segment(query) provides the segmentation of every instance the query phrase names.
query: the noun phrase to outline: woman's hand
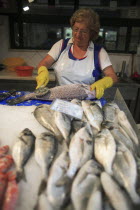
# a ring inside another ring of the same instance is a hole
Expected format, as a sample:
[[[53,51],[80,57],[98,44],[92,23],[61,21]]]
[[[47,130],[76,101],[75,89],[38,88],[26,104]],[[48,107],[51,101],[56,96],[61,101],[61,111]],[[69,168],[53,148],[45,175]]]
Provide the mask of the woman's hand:
[[[90,86],[91,90],[94,90],[95,88],[96,94],[96,98],[99,99],[104,95],[104,90],[112,86],[113,84],[113,79],[110,77],[103,77],[105,78],[101,79],[94,83]]]
[[[38,72],[38,76],[36,77],[37,85],[36,89],[40,88],[41,86],[45,86],[44,87],[48,84],[49,80],[49,73],[48,69],[44,66],[40,66],[42,67],[39,67]]]

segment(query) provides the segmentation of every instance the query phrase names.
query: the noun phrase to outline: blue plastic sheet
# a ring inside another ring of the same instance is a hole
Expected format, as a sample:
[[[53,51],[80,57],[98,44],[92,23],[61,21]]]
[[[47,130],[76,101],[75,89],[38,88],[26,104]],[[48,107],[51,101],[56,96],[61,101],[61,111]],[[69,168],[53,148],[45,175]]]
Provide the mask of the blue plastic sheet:
[[[23,103],[16,104],[16,106],[30,106],[34,105],[37,106],[43,104],[50,104],[53,102],[51,101],[41,100],[37,100],[33,99],[35,100],[30,100],[22,102]],[[22,96],[31,92],[19,91],[17,91],[15,96],[11,96],[2,101],[0,101],[0,104],[5,105],[7,105],[6,101],[10,99],[12,99],[17,97]],[[103,98],[99,99],[99,102],[100,100],[102,106],[103,106],[107,103],[105,99]],[[8,92],[6,91],[0,91],[0,95],[1,94],[5,92]],[[91,100],[93,101],[97,100],[95,99]]]

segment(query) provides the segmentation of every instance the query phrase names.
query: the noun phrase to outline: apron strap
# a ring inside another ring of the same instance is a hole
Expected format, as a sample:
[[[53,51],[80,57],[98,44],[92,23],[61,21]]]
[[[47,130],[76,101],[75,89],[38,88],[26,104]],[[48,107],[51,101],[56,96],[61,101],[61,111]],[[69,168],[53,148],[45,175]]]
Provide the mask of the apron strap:
[[[63,41],[60,53],[57,60],[58,60],[61,54],[65,49],[67,46],[67,44],[69,40],[69,38],[65,39],[63,39]]]
[[[94,45],[94,60],[95,70],[93,72],[93,77],[95,77],[95,81],[99,80],[100,78],[101,80],[101,74],[102,72],[100,67],[99,54],[102,47],[102,46],[95,44]]]
[[[69,40],[69,38],[65,39],[64,38],[63,42],[60,53],[59,57],[63,51],[64,51],[67,46],[67,44]]]

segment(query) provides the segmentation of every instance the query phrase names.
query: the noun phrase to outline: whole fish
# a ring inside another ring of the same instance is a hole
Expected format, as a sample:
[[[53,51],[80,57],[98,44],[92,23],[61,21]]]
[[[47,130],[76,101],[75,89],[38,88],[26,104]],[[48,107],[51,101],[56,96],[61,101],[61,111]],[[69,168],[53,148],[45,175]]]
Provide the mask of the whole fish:
[[[36,207],[33,209],[36,210],[34,209],[41,210],[57,210],[57,206],[56,208],[52,206],[51,205],[49,202],[47,197],[45,193],[41,193],[43,194],[40,194],[38,201],[38,203]]]
[[[25,128],[20,134],[18,138],[13,147],[12,151],[12,155],[16,166],[17,176],[17,181],[21,181],[20,180],[23,176],[24,172],[23,168],[26,163],[31,155],[34,149],[35,139],[35,137],[31,130],[30,130],[27,128]]]
[[[60,209],[64,206],[67,201],[69,197],[69,187],[70,187],[68,182],[63,184],[60,184],[60,180],[62,180],[66,175],[67,170],[69,165],[69,157],[68,152],[64,150],[55,160],[50,170],[49,177],[48,177],[46,193],[48,200],[48,201],[53,208],[56,209],[54,208]]]
[[[74,136],[72,138],[70,143],[69,148],[70,164],[67,172],[67,176],[71,178],[73,178],[75,174],[82,165],[87,161],[92,158],[93,154],[93,143],[94,141],[91,128],[87,124],[87,126],[82,128],[76,132]]]
[[[41,135],[37,137],[35,143],[35,159],[39,166],[40,166],[42,173],[42,180],[39,191],[39,195],[41,192],[43,187],[46,186],[47,179],[48,175],[48,171],[51,164],[54,159],[55,156],[57,151],[57,141],[53,133],[49,131],[39,134]]]
[[[73,99],[72,101],[71,99],[71,103],[77,104],[78,105],[82,107],[82,102],[81,104],[82,101],[77,99]],[[83,113],[81,121],[85,122],[89,121],[88,120],[84,112]],[[87,103],[89,100],[86,100]],[[75,118],[74,117],[74,119],[75,119]]]
[[[3,145],[5,146],[0,147],[0,158],[4,156],[9,150],[9,146],[7,145]]]
[[[57,127],[61,133],[64,139],[69,143],[70,139],[69,140],[71,129],[71,117],[66,114],[56,111],[54,113],[54,121]]]
[[[105,128],[100,131],[95,138],[94,149],[94,154],[97,161],[104,167],[105,171],[109,173],[110,174],[112,174],[112,165],[114,158],[116,154],[116,144],[114,138],[110,132],[107,128]]]
[[[117,114],[118,120],[118,122],[120,125],[126,132],[132,140],[138,147],[139,145],[139,141],[137,136],[128,119],[126,115],[123,111],[119,110],[121,111],[118,110]]]
[[[117,128],[113,127],[110,129],[110,131],[116,141],[116,142],[124,144],[134,155],[135,152],[135,148],[133,143],[129,136],[127,136],[126,132],[125,134],[123,130],[119,125]]]
[[[12,90],[1,93],[0,94],[0,101],[2,101],[6,99],[12,95],[13,95],[17,92],[15,91],[17,90],[13,89]]]
[[[92,104],[85,101],[82,101],[82,106],[85,114],[89,122],[95,130],[95,134],[99,132],[101,129],[101,124],[103,120],[103,117],[102,110],[98,105],[98,104],[93,102]]]
[[[83,111],[82,119],[81,120],[74,118],[72,119],[71,126],[71,139],[72,137],[80,128],[85,127],[88,121],[88,119],[87,119],[85,114]],[[74,99],[70,101],[72,102],[70,103],[78,104],[76,105],[82,106],[81,101],[82,100]]]
[[[128,196],[125,193],[113,179],[108,173],[104,172],[102,172],[101,177],[101,183],[105,193],[114,209],[117,210],[132,210],[131,203],[130,204]]]
[[[34,111],[35,112],[33,112],[36,119],[42,126],[48,129],[53,132],[60,143],[62,143],[63,138],[61,133],[57,127],[54,121],[54,116],[55,110],[54,112],[51,108],[50,110],[50,105],[44,104],[37,106]]]
[[[2,209],[3,210],[15,210],[17,201],[18,199],[19,192],[19,188],[17,183],[16,180],[16,176],[14,172],[13,171],[9,171],[7,174],[8,178],[8,183],[4,198]]]
[[[73,180],[71,192],[71,197],[72,203],[74,207],[75,210],[85,210],[87,206],[89,199],[92,193],[95,186],[100,181],[99,177],[97,177],[101,172],[101,170],[97,162],[93,160],[89,160],[84,164],[78,172],[74,180]],[[93,209],[93,206],[92,207]]]
[[[118,125],[117,111],[119,108],[117,104],[113,102],[109,102],[111,103],[107,103],[102,107],[103,113],[103,119],[102,126],[107,127],[105,128],[116,127],[117,123]]]
[[[0,172],[5,173],[8,171],[8,170],[12,165],[14,161],[13,160],[12,156],[10,155],[6,155],[0,158]]]
[[[98,210],[96,209],[100,210],[103,210],[103,200],[101,187],[101,183],[100,178],[97,177],[97,179],[95,183],[94,184],[92,192],[89,198],[87,206],[87,210]]]
[[[133,202],[137,204],[139,204],[140,202],[140,198],[136,191],[137,173],[137,169],[136,162],[131,152],[123,145],[119,145],[118,147],[118,151],[117,151],[115,159],[114,158],[113,169],[114,175],[119,184],[124,187],[130,196]]]
[[[25,96],[18,97],[14,99],[7,100],[7,104],[10,105],[14,105],[30,99],[45,100],[51,100],[51,101],[57,98],[60,99],[71,100],[75,98],[80,99],[85,99],[89,97],[91,98],[95,98],[95,89],[94,91],[90,91],[90,89],[89,85],[81,84],[70,84],[68,85],[59,86],[52,88],[48,89],[47,87],[40,88],[31,93],[27,94],[23,95]]]

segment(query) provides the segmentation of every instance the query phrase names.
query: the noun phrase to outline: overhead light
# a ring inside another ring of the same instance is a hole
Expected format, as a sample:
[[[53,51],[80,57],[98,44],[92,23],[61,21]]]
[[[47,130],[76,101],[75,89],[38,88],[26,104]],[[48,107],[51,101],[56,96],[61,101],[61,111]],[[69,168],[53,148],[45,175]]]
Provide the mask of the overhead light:
[[[29,3],[33,2],[35,0],[28,0]]]
[[[25,11],[28,11],[30,9],[28,8],[30,7],[27,6],[23,7],[24,12]]]

